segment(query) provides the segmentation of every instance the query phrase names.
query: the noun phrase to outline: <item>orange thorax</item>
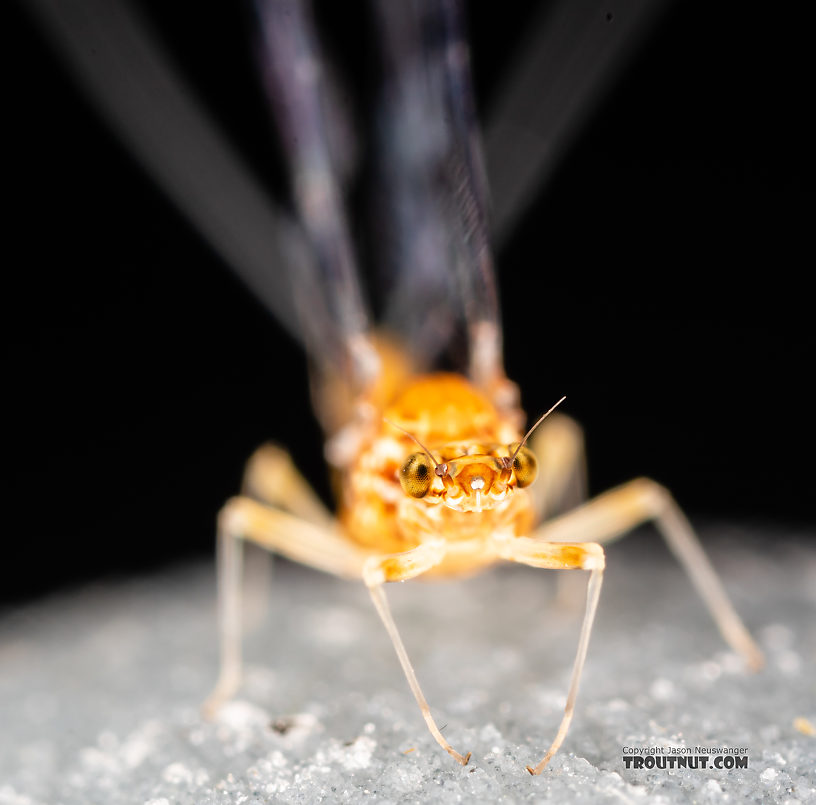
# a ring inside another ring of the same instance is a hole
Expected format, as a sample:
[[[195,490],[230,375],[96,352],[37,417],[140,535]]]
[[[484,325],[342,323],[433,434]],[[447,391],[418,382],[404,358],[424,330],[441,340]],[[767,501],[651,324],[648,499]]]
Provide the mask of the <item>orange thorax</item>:
[[[339,516],[349,538],[375,550],[387,553],[409,550],[429,538],[443,538],[449,542],[482,541],[499,530],[517,535],[529,533],[533,511],[526,491],[518,488],[512,473],[503,469],[501,458],[509,455],[509,445],[520,440],[517,429],[486,397],[459,374],[439,373],[411,378],[385,407],[373,438],[364,443],[345,475]],[[448,470],[444,475],[435,474],[428,493],[419,500],[405,494],[399,480],[400,467],[420,448],[408,433],[428,448],[434,462]]]

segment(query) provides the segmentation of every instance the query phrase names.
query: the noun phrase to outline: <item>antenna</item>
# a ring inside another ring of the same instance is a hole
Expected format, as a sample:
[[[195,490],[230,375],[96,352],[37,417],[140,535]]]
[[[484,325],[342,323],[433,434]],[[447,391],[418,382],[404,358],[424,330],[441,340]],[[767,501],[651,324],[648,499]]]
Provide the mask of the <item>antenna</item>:
[[[561,396],[563,397],[559,400],[535,422],[533,426],[529,429],[509,460],[509,465],[513,465],[512,464],[521,449],[532,434],[541,423],[566,399],[566,396]]]
[[[441,465],[436,461],[431,453],[419,439],[408,431],[383,417],[383,421],[410,437],[428,456],[434,464],[438,474],[441,474],[437,471],[444,465]]]

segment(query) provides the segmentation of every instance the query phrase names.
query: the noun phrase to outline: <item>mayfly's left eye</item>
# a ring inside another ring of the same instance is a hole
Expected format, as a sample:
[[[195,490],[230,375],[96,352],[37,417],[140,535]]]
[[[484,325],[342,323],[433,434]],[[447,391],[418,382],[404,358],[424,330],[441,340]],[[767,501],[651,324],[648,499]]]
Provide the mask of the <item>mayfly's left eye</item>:
[[[413,453],[401,468],[399,474],[401,486],[407,495],[416,498],[422,498],[428,493],[433,479],[433,472],[430,459],[425,453]]]
[[[513,461],[513,467],[518,487],[523,488],[528,486],[533,483],[537,476],[537,460],[534,454],[527,447],[522,447],[518,452]],[[511,454],[517,449],[518,443],[510,445],[509,449]]]

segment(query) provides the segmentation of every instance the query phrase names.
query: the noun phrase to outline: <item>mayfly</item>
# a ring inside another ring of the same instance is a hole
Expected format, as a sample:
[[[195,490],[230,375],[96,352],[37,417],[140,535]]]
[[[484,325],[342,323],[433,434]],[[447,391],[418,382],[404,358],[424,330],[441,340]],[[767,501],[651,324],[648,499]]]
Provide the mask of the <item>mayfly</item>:
[[[308,5],[298,0],[258,0],[264,80],[290,173],[294,220],[262,200],[221,141],[206,125],[122,4],[84,0],[65,4],[36,0],[42,18],[131,146],[288,327],[299,332],[312,360],[315,409],[327,435],[326,454],[337,478],[338,510],[332,517],[282,449],[264,445],[248,461],[243,494],[228,501],[218,517],[218,564],[221,673],[205,708],[212,714],[237,691],[241,680],[241,593],[243,545],[249,542],[330,574],[364,581],[429,730],[439,745],[463,766],[471,756],[448,743],[432,714],[388,606],[384,585],[417,577],[464,574],[501,562],[589,573],[585,609],[562,721],[543,757],[526,770],[539,775],[568,736],[605,570],[604,545],[644,522],[653,521],[689,575],[725,639],[755,669],[763,656],[738,616],[690,526],[665,488],[641,478],[584,502],[581,494],[582,438],[577,424],[552,408],[526,430],[517,387],[504,375],[500,319],[488,236],[487,185],[470,88],[469,58],[460,4],[452,0],[373,4],[383,67],[377,167],[388,181],[377,222],[387,246],[380,258],[395,278],[381,328],[373,328],[365,302],[344,202],[351,157],[342,111],[326,78]],[[143,78],[145,92],[127,94],[122,65]],[[200,165],[207,165],[208,189],[198,180]],[[161,104],[164,115],[149,114],[150,104]],[[205,203],[198,198],[205,189],[216,195]]]

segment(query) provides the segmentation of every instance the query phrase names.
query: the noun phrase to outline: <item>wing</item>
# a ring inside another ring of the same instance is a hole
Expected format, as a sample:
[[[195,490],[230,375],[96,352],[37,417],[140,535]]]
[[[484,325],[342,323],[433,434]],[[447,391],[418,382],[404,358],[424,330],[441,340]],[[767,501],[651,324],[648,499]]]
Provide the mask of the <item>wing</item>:
[[[32,0],[29,6],[83,88],[111,126],[157,182],[222,257],[292,335],[299,338],[300,330],[283,266],[309,266],[312,257],[295,220],[269,200],[212,119],[195,100],[195,93],[183,82],[140,16],[123,0]]]
[[[331,133],[336,128],[328,123],[341,115],[327,89],[324,64],[319,56],[309,4],[300,0],[257,0],[263,43],[261,50],[265,87],[279,131],[290,176],[293,200],[315,258],[308,266],[298,266],[292,276],[302,329],[311,355],[326,372],[350,378],[352,390],[361,391],[376,377],[378,366],[376,354],[368,339],[370,317],[364,304],[356,256],[345,211],[344,195]]]
[[[622,0],[613,3],[597,0],[557,0],[553,3],[541,4],[528,27],[524,46],[520,49],[500,85],[485,128],[486,161],[494,205],[493,239],[498,248],[506,241],[525,209],[546,184],[561,159],[630,59],[637,53],[638,45],[668,6],[670,0]]]
[[[125,0],[33,0],[28,4],[109,122],[170,196],[288,330],[299,338],[322,373],[347,376],[355,389],[364,386],[378,369],[367,336],[370,319],[361,291],[352,240],[344,212],[342,149],[326,133],[339,130],[340,109],[331,102],[307,4],[293,0],[259,3],[266,85],[292,175],[294,215],[270,201],[179,77],[149,31]],[[407,4],[378,0],[374,14],[380,39],[383,80],[378,107],[377,163],[389,186],[379,197],[377,226],[384,234],[383,260],[393,292],[385,319],[422,356],[434,356],[452,345],[464,355],[473,379],[485,386],[502,377],[499,314],[490,248],[486,173],[476,124],[462,9],[457,0],[419,0]],[[541,11],[505,83],[487,134],[487,162],[494,187],[499,236],[504,236],[572,138],[659,4],[624,0],[610,14],[594,0],[563,0]]]
[[[378,224],[386,233],[379,262],[392,277],[391,303],[386,312],[386,323],[428,363],[451,343],[469,358],[472,370],[475,335],[489,329],[497,339],[500,332],[499,313],[488,235],[486,182],[473,102],[468,51],[460,3],[444,0],[399,4],[382,0],[375,5],[384,77],[378,103]],[[499,358],[498,344],[493,357]]]
[[[34,0],[32,7],[43,27],[106,119],[169,196],[290,333],[303,343],[315,361],[332,366],[351,360],[348,345],[368,324],[342,232],[342,218],[338,215],[331,220],[334,258],[327,257],[326,232],[314,223],[326,212],[300,216],[305,225],[266,195],[211,118],[195,100],[195,93],[184,83],[144,21],[125,0]],[[372,371],[360,354],[356,372]],[[313,124],[312,133],[319,122],[297,120],[298,125]],[[301,159],[314,160],[312,152]],[[288,34],[297,34],[290,24]],[[298,316],[298,308],[309,308]]]

